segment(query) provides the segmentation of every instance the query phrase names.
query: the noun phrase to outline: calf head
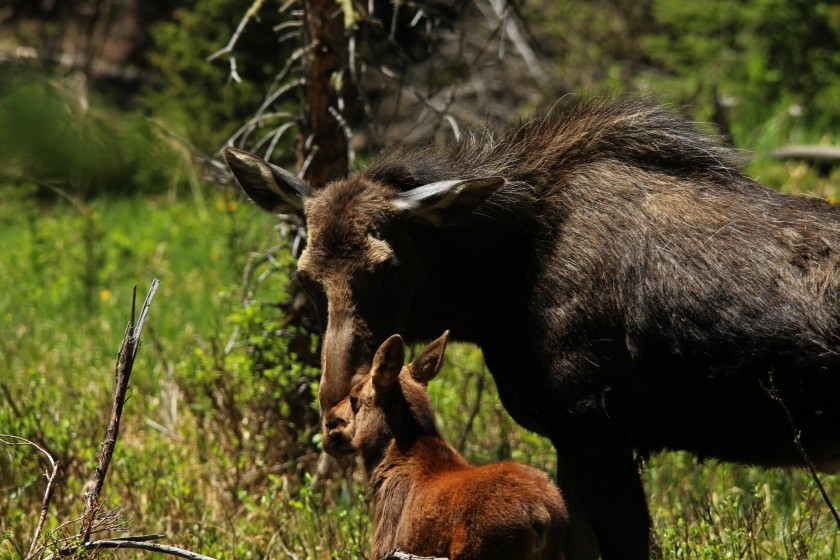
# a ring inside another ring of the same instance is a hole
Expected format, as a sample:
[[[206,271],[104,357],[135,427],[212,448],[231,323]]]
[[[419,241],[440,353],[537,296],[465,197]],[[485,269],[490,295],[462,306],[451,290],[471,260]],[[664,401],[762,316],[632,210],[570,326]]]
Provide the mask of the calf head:
[[[370,371],[361,382],[352,387],[349,396],[333,407],[325,416],[325,427],[324,449],[333,456],[340,457],[359,452],[376,454],[383,451],[391,440],[408,441],[417,436],[436,434],[433,411],[426,387],[427,383],[437,375],[442,364],[449,331],[432,342],[408,365],[404,365],[404,345],[400,335],[393,335],[384,342],[375,353]]]
[[[322,375],[319,387],[319,399],[322,413],[329,411],[367,374],[376,348],[391,333],[406,333],[412,299],[421,286],[427,272],[406,225],[419,222],[433,228],[445,226],[471,212],[506,182],[502,177],[459,179],[423,183],[422,179],[410,185],[393,185],[382,179],[359,176],[333,182],[320,189],[311,189],[304,181],[248,152],[227,148],[224,155],[234,175],[247,194],[262,208],[276,214],[294,214],[305,218],[308,238],[306,248],[299,258],[297,276],[314,303],[322,322],[326,321],[322,342]]]

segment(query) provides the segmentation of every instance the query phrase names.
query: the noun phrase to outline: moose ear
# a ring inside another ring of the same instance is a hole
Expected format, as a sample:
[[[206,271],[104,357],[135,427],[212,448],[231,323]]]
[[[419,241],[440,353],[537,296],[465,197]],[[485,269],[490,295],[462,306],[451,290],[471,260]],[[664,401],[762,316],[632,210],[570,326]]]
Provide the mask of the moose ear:
[[[430,183],[398,194],[395,202],[397,209],[405,212],[412,219],[430,224],[435,226],[444,225],[470,213],[507,182],[503,177],[494,176],[482,178],[459,180],[453,180]]]
[[[223,155],[231,171],[242,188],[255,203],[267,211],[277,214],[295,214],[303,217],[303,208],[305,200],[311,195],[311,190],[308,184],[291,173],[267,162],[255,155],[245,151],[230,147],[226,147],[223,151]]]
[[[371,372],[371,378],[375,392],[378,398],[386,395],[393,384],[398,378],[400,372],[403,366],[404,356],[404,346],[402,338],[396,333],[386,340],[378,349],[374,355]]]
[[[442,365],[449,334],[448,329],[439,337],[427,345],[425,349],[413,360],[410,366],[411,375],[416,381],[425,385],[439,373]]]

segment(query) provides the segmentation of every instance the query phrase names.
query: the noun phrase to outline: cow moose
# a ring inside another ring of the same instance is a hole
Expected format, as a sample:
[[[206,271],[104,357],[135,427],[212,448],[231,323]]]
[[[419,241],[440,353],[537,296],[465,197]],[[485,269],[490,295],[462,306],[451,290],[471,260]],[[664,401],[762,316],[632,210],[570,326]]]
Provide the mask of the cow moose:
[[[562,539],[568,516],[564,502],[557,488],[543,472],[517,463],[507,462],[472,467],[439,433],[426,386],[438,373],[442,366],[448,331],[427,346],[410,364],[403,366],[404,346],[400,335],[392,335],[376,350],[369,375],[351,389],[349,395],[326,414],[327,437],[324,441],[324,449],[338,457],[358,453],[362,455],[373,494],[375,514],[373,543],[370,554],[371,560],[380,560],[396,549],[423,556],[445,557],[451,560],[563,560]]]
[[[490,131],[467,133],[451,144],[395,148],[359,173],[314,190],[296,176],[244,151],[226,148],[224,155],[240,185],[258,205],[271,212],[305,217],[309,241],[299,259],[297,275],[325,320],[319,400],[322,412],[331,411],[368,372],[376,348],[394,332],[410,343],[432,339],[448,327],[454,339],[480,345],[504,406],[520,425],[550,438],[558,452],[558,481],[571,515],[566,541],[567,558],[647,559],[650,521],[636,459],[662,450],[688,450],[698,457],[765,466],[802,466],[785,412],[765,391],[771,381],[801,433],[801,444],[820,470],[840,469],[840,210],[826,201],[774,192],[742,174],[736,154],[649,100],[577,100],[497,135]]]

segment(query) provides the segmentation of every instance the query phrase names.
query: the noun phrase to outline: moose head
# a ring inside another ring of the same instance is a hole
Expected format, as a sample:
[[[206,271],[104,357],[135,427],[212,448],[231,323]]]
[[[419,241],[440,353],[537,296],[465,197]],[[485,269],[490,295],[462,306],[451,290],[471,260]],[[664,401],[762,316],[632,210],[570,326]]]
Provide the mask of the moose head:
[[[506,182],[499,176],[446,180],[419,184],[406,190],[400,190],[381,181],[362,176],[336,181],[316,191],[294,175],[247,152],[228,147],[224,153],[230,168],[246,193],[262,208],[276,214],[293,214],[305,218],[308,243],[300,257],[295,275],[311,298],[325,327],[321,357],[322,375],[319,387],[319,399],[322,412],[330,411],[368,372],[374,352],[391,333],[405,333],[412,305],[418,304],[415,297],[429,275],[407,224],[429,229],[444,228],[470,213]]]

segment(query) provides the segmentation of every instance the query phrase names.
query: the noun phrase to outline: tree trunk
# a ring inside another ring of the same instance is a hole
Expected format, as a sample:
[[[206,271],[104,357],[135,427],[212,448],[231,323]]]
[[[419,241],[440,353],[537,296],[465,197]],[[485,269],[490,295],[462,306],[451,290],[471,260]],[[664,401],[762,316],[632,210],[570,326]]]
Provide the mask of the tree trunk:
[[[342,125],[336,117],[339,112],[341,78],[347,55],[343,11],[335,0],[309,0],[305,5],[305,43],[310,51],[304,59],[305,90],[299,150],[299,167],[304,171],[304,177],[312,187],[317,188],[334,179],[346,176],[348,169],[348,141]]]

